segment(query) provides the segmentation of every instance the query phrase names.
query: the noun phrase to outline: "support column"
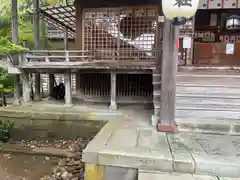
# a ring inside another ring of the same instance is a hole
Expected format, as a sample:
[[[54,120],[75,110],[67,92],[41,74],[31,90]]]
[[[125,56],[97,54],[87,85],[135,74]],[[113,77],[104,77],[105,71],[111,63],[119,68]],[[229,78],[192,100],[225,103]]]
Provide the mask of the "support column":
[[[82,89],[81,88],[80,84],[81,78],[81,74],[78,70],[78,72],[76,72],[76,94],[77,98],[83,98],[83,94],[84,94]]]
[[[76,37],[75,39],[76,49],[80,50],[84,50],[84,48],[83,43],[84,45],[83,38],[84,40],[83,35],[84,31],[83,22],[83,8],[81,6],[81,1],[75,1],[76,15],[77,19],[76,24]],[[76,93],[77,97],[82,97],[83,94],[80,88],[80,85],[81,73],[77,72],[76,75]]]
[[[39,0],[34,0],[33,4],[34,8],[34,21],[33,19],[34,25],[34,37],[35,49],[38,49],[39,48],[40,36],[39,29],[40,31],[40,16],[39,9],[40,5]],[[38,101],[41,100],[41,82],[40,73],[36,73],[35,76],[35,97],[34,99]]]
[[[190,36],[192,41],[191,42],[191,48],[187,50],[186,59],[186,65],[190,65],[189,66],[193,65],[194,56],[193,58],[194,52],[194,41],[195,25],[195,16],[193,16],[192,19],[192,27],[190,31],[191,36]]]
[[[71,74],[70,70],[69,70],[65,72],[64,75],[65,91],[65,103],[67,106],[71,106],[72,104],[72,95],[71,80]]]
[[[68,30],[69,29],[65,28],[64,37],[64,49],[67,50],[68,50]]]
[[[175,110],[176,88],[176,75],[177,71],[178,55],[178,51],[176,45],[176,41],[179,35],[179,27],[175,26],[172,25],[170,20],[169,20],[165,18],[164,22],[163,39],[163,47],[162,72],[161,79],[162,81],[161,88],[160,121],[158,122],[157,129],[158,131],[169,132],[175,132],[177,131],[177,127],[175,123]]]
[[[49,96],[50,96],[53,90],[55,82],[55,78],[54,74],[49,74],[49,83],[48,87],[50,88],[48,88]]]
[[[75,1],[76,15],[76,20],[77,18],[76,25],[76,34],[75,43],[77,47],[77,49],[82,50],[84,49],[83,44],[84,44],[83,39],[84,41],[83,35],[84,31],[83,20],[83,8],[81,6],[81,1]]]
[[[116,98],[116,70],[111,70],[111,76],[110,74],[111,78],[111,84],[110,99],[111,97],[110,101],[110,104],[109,109],[111,110],[115,110],[117,109]]]
[[[154,111],[152,116],[151,121],[152,126],[156,127],[158,122],[160,118],[160,111],[161,85],[161,70],[162,52],[162,31],[163,21],[160,20],[163,20],[159,17],[162,17],[161,11],[161,7],[159,7],[158,14],[159,12],[158,16],[159,16],[157,25],[156,38],[155,47],[154,47],[156,50],[156,69],[153,70],[152,73],[153,94],[153,101]]]
[[[16,44],[17,46],[18,42],[18,5],[17,0],[12,0],[11,7],[12,5],[12,43]],[[15,100],[14,104],[20,105],[20,82],[20,76],[21,75],[17,74],[15,75],[14,76],[14,85],[15,89],[14,96]],[[18,55],[13,57],[14,61],[14,65],[18,65],[19,63]]]
[[[28,103],[31,99],[31,95],[30,97],[31,91],[29,76],[29,73],[23,73],[22,76],[23,93],[23,101],[24,103]]]

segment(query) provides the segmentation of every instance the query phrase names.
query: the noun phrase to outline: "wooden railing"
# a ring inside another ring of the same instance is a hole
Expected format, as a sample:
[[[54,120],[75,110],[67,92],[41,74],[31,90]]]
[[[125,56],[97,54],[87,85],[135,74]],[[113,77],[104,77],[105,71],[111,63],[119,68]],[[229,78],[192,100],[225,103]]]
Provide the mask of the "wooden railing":
[[[133,50],[130,52],[128,52],[124,50],[116,51],[118,50],[112,50],[108,49],[110,50],[96,50],[92,51],[74,50],[67,50],[69,51],[61,50],[39,50],[31,51],[29,52],[24,55],[24,62],[66,62],[97,61],[113,61],[117,60],[122,61],[154,61],[156,58],[155,53],[156,55],[155,51],[147,51]]]
[[[25,54],[24,57],[24,63],[31,62],[67,62],[86,61],[93,60],[93,56],[91,56],[89,52],[85,51],[73,50],[64,51],[66,50],[34,50],[36,51],[31,51]]]
[[[129,52],[122,50],[119,51],[111,49],[112,50],[96,50],[92,51],[68,50],[69,51],[61,50],[37,50],[28,52],[24,54],[19,66],[21,68],[62,68],[66,67],[70,68],[73,66],[77,68],[93,68],[97,67],[106,68],[118,68],[145,69],[151,69],[155,68],[156,56],[155,51],[147,51],[149,52],[137,50],[133,50]]]

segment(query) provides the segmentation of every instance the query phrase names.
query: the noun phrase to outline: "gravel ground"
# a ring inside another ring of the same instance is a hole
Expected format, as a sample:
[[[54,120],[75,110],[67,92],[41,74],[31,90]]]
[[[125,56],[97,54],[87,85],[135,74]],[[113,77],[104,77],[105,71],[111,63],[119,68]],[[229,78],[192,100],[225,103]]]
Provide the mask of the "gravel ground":
[[[72,176],[72,180],[78,180],[83,178],[84,172],[84,165],[81,160],[81,155],[82,151],[90,140],[93,138],[91,137],[88,139],[84,139],[80,138],[72,140],[62,140],[64,139],[56,140],[52,140],[50,141],[46,140],[42,140],[24,141],[26,140],[18,141],[10,141],[11,144],[19,144],[23,147],[31,148],[40,147],[52,147],[58,149],[68,149],[72,152],[80,154],[77,159],[71,158],[55,158],[43,156],[37,156],[9,154],[0,154],[0,174],[1,180],[45,180],[58,180],[67,179],[62,177]]]

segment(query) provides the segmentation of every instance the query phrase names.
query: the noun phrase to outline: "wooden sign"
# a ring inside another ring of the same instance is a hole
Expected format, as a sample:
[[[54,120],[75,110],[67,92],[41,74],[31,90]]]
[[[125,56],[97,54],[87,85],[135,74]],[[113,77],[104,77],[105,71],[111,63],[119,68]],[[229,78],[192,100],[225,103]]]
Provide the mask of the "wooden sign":
[[[223,9],[221,8],[228,9],[235,9],[240,7],[240,1],[238,0],[200,0],[198,9]]]
[[[184,17],[189,18],[195,15],[196,12],[198,8],[199,2],[199,0],[162,0],[162,7],[164,16],[168,19],[172,20],[173,18],[180,17]]]

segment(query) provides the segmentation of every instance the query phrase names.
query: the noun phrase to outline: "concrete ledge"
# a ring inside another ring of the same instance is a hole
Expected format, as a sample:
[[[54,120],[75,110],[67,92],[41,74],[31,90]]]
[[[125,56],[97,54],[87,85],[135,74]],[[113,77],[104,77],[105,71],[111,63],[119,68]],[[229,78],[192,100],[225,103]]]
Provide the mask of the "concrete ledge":
[[[172,172],[173,170],[173,160],[171,155],[169,151],[165,151],[151,150],[144,148],[122,148],[120,149],[116,147],[107,148],[106,146],[106,148],[101,150],[98,155],[98,164],[100,164],[110,166],[122,167],[139,169],[140,168],[148,169],[153,170],[151,169],[167,172]]]
[[[94,112],[96,111],[89,112],[79,109],[77,113],[77,109],[75,112],[60,112],[62,111],[54,112],[46,110],[43,111],[39,110],[40,111],[34,110],[18,109],[4,108],[0,108],[0,117],[1,119],[6,118],[10,119],[13,118],[26,118],[34,120],[34,119],[51,120],[76,120],[74,121],[83,120],[95,120],[106,121],[111,120],[117,118],[121,116],[121,114],[116,112]]]
[[[138,180],[160,180],[164,179],[171,180],[219,180],[219,178],[214,176],[207,176],[195,175],[189,174],[175,173],[171,173],[157,172],[155,171],[149,172],[141,170],[140,171],[138,175]]]
[[[101,149],[104,148],[105,145],[112,134],[114,130],[115,129],[118,122],[114,121],[109,121],[100,131],[94,138],[87,146],[83,151],[82,156],[83,161],[94,164],[98,163],[98,154]]]

